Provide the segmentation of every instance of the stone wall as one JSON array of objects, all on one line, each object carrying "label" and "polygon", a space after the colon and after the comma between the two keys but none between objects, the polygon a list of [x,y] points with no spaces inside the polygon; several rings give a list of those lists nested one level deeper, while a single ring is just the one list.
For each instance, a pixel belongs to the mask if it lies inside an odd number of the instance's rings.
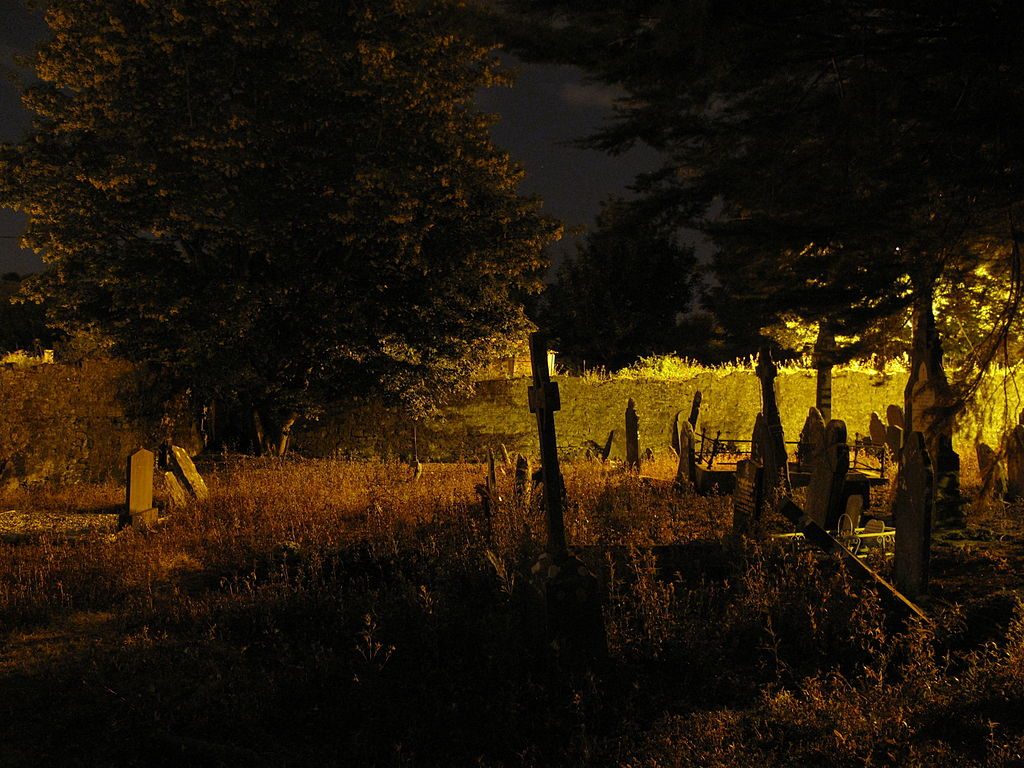
[{"label": "stone wall", "polygon": [[[125,457],[140,445],[154,450],[163,437],[158,411],[143,376],[133,365],[105,360],[76,366],[56,364],[0,368],[0,488],[14,483],[73,482],[123,476]],[[751,368],[730,367],[703,371],[686,381],[579,378],[557,375],[563,409],[555,416],[560,449],[567,458],[604,446],[612,429],[623,429],[627,399],[634,398],[641,417],[641,445],[661,452],[671,443],[671,426],[676,413],[688,414],[693,392],[701,389],[704,401],[699,428],[733,438],[748,439],[759,407],[758,383]],[[488,447],[537,455],[536,420],[527,407],[528,378],[478,382],[475,394],[417,425],[419,458],[431,461],[482,458]],[[303,456],[406,457],[412,455],[413,425],[401,412],[368,403],[334,407],[321,419],[295,426],[292,447]],[[1015,424],[1023,403],[1024,383],[997,372],[986,380],[973,406],[959,419],[955,448],[966,457],[979,439],[997,447],[1007,424]],[[906,375],[887,376],[862,370],[836,370],[833,381],[833,415],[846,420],[850,434],[867,432],[871,410],[882,414],[889,403],[902,404]],[[777,381],[780,410],[787,438],[795,441],[814,396],[814,371],[784,368]],[[195,453],[201,446],[188,414],[178,412],[176,441]]]},{"label": "stone wall", "polygon": [[[93,361],[81,365],[45,364],[0,367],[0,489],[14,484],[67,483],[123,477],[127,456],[140,446],[152,449],[161,441],[163,433],[159,417],[154,417],[144,378],[135,367],[123,362]],[[177,421],[183,425],[174,438],[194,450],[198,449],[198,442],[187,416]]]},{"label": "stone wall", "polygon": [[[555,417],[560,451],[568,458],[604,445],[613,429],[623,429],[626,403],[632,396],[640,414],[642,448],[664,449],[670,444],[673,419],[678,411],[688,414],[694,391],[703,391],[703,404],[698,430],[748,440],[760,405],[759,384],[751,369],[732,368],[709,370],[687,381],[634,380],[558,377],[562,408]],[[511,452],[538,453],[536,422],[527,405],[528,378],[479,382],[474,396],[449,407],[417,426],[420,459],[439,461],[481,457],[488,449],[503,445]],[[332,410],[318,422],[298,425],[292,445],[301,453],[322,456],[407,456],[412,454],[413,424],[397,412],[366,405]],[[847,420],[849,432],[867,434],[870,412],[883,414],[888,403],[902,404],[905,378],[860,371],[839,371],[833,377],[833,416]],[[814,400],[815,373],[807,370],[787,370],[777,380],[779,406],[787,438],[795,440]]]}]

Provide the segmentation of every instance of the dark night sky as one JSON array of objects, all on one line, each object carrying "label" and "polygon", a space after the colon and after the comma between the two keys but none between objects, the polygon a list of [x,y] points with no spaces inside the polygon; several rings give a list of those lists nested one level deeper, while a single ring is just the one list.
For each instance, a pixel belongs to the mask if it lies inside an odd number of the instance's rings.
[{"label": "dark night sky", "polygon": [[[502,116],[492,133],[497,144],[508,150],[527,172],[520,192],[539,195],[545,202],[545,211],[563,221],[568,227],[591,224],[601,201],[610,195],[622,193],[638,172],[652,169],[657,163],[657,154],[645,146],[615,158],[565,145],[569,142],[596,129],[610,116],[614,93],[602,86],[587,84],[578,69],[564,66],[517,64],[519,75],[515,88],[490,90],[479,95],[479,108]],[[38,16],[24,9],[21,0],[0,0],[0,141],[18,141],[28,126],[29,118],[20,105],[14,80],[25,75],[13,64],[13,56],[29,51],[45,34],[45,26]],[[17,241],[25,220],[13,211],[0,209],[0,272],[29,272],[41,269],[41,261],[31,252],[19,249]],[[566,246],[564,242],[554,247],[554,255]]]}]

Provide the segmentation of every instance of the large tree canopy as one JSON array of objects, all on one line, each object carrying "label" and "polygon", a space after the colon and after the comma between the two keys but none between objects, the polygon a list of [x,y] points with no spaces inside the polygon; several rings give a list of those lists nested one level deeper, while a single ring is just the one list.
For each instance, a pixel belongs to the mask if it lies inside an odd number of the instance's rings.
[{"label": "large tree canopy", "polygon": [[39,82],[24,95],[36,118],[28,139],[0,153],[0,203],[29,214],[26,241],[50,266],[41,290],[66,327],[101,329],[123,356],[158,363],[197,392],[289,412],[328,396],[361,393],[389,394],[419,408],[465,380],[468,366],[503,337],[524,327],[522,297],[540,289],[543,247],[557,234],[557,225],[539,215],[537,202],[516,196],[520,171],[489,141],[489,118],[472,109],[474,91],[502,79],[488,51],[457,31],[458,0],[102,0],[52,0],[45,15],[52,34],[34,58]]},{"label": "large tree canopy", "polygon": [[[615,123],[589,142],[614,153],[641,139],[668,155],[664,169],[639,181],[640,193],[684,224],[704,227],[718,245],[710,303],[732,334],[743,336],[794,312],[806,321],[827,320],[848,334],[860,334],[884,317],[900,313],[918,297],[930,297],[940,280],[960,285],[983,260],[989,275],[1017,273],[998,265],[1014,262],[1016,205],[1021,201],[1024,146],[1019,128],[1024,108],[1024,52],[1018,42],[1024,8],[1016,2],[960,3],[952,0],[854,1],[837,4],[826,0],[694,2],[510,0],[510,4],[539,23],[530,29],[519,20],[503,29],[514,46],[528,55],[551,55],[581,64],[600,79],[626,88]],[[720,195],[724,212],[715,222],[704,219],[710,204]]]}]

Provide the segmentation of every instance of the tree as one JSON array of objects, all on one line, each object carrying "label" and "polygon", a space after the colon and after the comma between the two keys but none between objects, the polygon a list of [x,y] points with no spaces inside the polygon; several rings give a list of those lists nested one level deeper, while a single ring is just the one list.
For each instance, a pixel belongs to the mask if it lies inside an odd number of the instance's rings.
[{"label": "tree", "polygon": [[[517,49],[539,55],[543,46],[627,91],[614,125],[589,139],[589,144],[614,152],[642,139],[670,157],[663,169],[639,181],[640,194],[684,223],[704,228],[718,245],[708,302],[724,325],[743,335],[794,314],[808,323],[829,321],[838,333],[860,338],[880,322],[907,315],[913,306],[925,325],[938,287],[963,283],[991,253],[1000,256],[992,273],[1004,276],[1006,303],[995,311],[1001,326],[974,358],[981,370],[1019,307],[1020,273],[1016,226],[1024,176],[1024,143],[1018,130],[1024,108],[1024,55],[1016,40],[1024,15],[1020,4],[909,0],[903,2],[800,0],[768,4],[748,0],[714,3],[519,0],[511,3],[538,23],[526,31],[521,20],[503,29]],[[716,197],[724,203],[722,216],[710,222],[706,213]],[[918,339],[939,337],[922,331]]]},{"label": "tree", "polygon": [[542,321],[557,341],[561,355],[575,363],[618,368],[633,362],[638,356],[679,352],[685,343],[677,316],[689,307],[694,280],[693,248],[681,246],[672,228],[667,230],[642,206],[618,198],[605,203],[594,228],[574,257],[567,257],[558,270],[556,283],[548,289]]},{"label": "tree", "polygon": [[104,331],[120,355],[162,365],[168,376],[200,397],[244,404],[277,437],[267,441],[283,447],[291,421],[328,397],[375,394],[420,410],[465,384],[467,369],[504,338],[525,328],[521,298],[541,289],[542,248],[558,234],[556,225],[539,214],[538,203],[515,194],[520,172],[489,140],[489,119],[471,106],[476,89],[505,81],[486,49],[457,31],[459,0],[364,0],[347,4],[317,0],[103,0],[53,0],[45,14],[53,36],[34,57],[40,84],[25,91],[36,121],[27,140],[0,153],[0,203],[29,214],[25,242],[42,254],[50,268],[40,289],[64,327]]}]

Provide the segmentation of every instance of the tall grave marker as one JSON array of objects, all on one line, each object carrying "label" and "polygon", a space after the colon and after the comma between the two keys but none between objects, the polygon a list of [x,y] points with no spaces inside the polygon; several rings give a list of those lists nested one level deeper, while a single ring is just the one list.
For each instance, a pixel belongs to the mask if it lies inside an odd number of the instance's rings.
[{"label": "tall grave marker", "polygon": [[528,393],[531,413],[536,414],[541,448],[541,473],[544,491],[548,539],[548,550],[533,567],[533,575],[541,581],[545,598],[548,637],[550,644],[564,662],[576,665],[604,657],[608,651],[596,579],[579,560],[569,554],[564,527],[562,500],[562,482],[558,462],[554,414],[561,407],[557,383],[551,381],[548,367],[547,340],[539,331],[530,335],[530,346],[533,381]]},{"label": "tall grave marker", "polygon": [[626,461],[626,465],[629,470],[640,471],[639,427],[640,420],[636,408],[635,401],[629,397],[625,414]]},{"label": "tall grave marker", "polygon": [[763,454],[759,457],[762,463],[764,472],[765,492],[769,500],[774,499],[780,489],[785,496],[791,491],[787,456],[782,425],[775,392],[775,381],[778,371],[767,346],[762,346],[756,370],[761,388],[764,444],[759,447]]},{"label": "tall grave marker", "polygon": [[933,495],[933,480],[931,463],[926,449],[923,435],[919,431],[908,434],[903,450],[902,465],[898,479],[893,513],[896,530],[895,575],[896,588],[912,598],[926,593],[928,585]]}]

